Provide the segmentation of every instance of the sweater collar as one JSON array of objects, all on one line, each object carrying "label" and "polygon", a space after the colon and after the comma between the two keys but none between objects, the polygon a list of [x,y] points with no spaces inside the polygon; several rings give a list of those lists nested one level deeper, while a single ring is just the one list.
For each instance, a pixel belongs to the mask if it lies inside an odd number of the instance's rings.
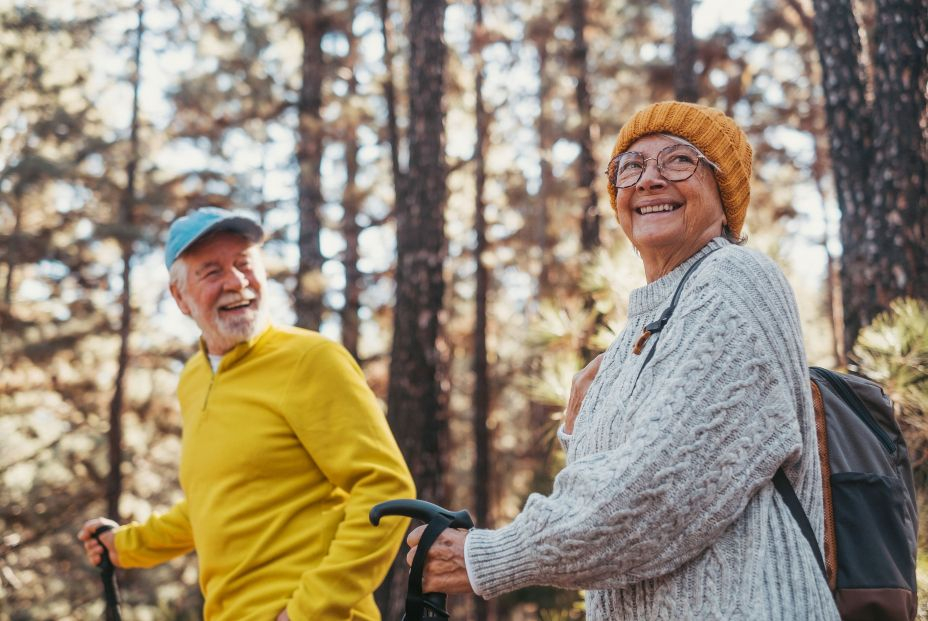
[{"label": "sweater collar", "polygon": [[[273,325],[269,322],[266,328],[250,339],[240,343],[223,355],[222,360],[217,371],[231,367],[243,358],[263,340],[273,329]],[[205,342],[201,336],[199,343],[199,348],[204,360],[209,361],[208,354]]]},{"label": "sweater collar", "polygon": [[700,258],[717,249],[730,245],[724,237],[715,237],[689,258],[675,268],[669,273],[655,281],[632,291],[630,295],[628,312],[629,318],[645,313],[651,314],[662,305],[666,304],[687,269]]}]

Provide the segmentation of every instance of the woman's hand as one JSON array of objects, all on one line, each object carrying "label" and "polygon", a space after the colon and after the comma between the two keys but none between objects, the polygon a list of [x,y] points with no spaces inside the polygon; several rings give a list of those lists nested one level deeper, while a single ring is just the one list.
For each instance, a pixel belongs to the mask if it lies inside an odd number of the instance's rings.
[{"label": "woman's hand", "polygon": [[573,377],[570,394],[567,407],[565,411],[564,431],[568,434],[572,434],[575,420],[579,413],[580,407],[588,389],[599,370],[604,354],[600,354]]},{"label": "woman's hand", "polygon": [[[429,549],[423,573],[423,592],[437,592],[450,594],[465,593],[470,594],[474,592],[468,577],[464,557],[464,544],[468,531],[450,528],[443,531]],[[406,557],[407,563],[411,568],[421,538],[427,526],[423,525],[411,531],[407,538],[407,543],[411,548]]]},{"label": "woman's hand", "polygon": [[[85,554],[90,562],[96,566],[100,564],[104,548],[100,544],[92,535],[96,530],[102,526],[110,526],[114,529],[118,527],[117,523],[111,520],[104,518],[96,518],[85,522],[78,534],[78,539],[83,542],[85,550]],[[114,566],[121,567],[115,545],[115,530],[109,530],[100,534],[99,538],[105,546],[110,559]]]}]

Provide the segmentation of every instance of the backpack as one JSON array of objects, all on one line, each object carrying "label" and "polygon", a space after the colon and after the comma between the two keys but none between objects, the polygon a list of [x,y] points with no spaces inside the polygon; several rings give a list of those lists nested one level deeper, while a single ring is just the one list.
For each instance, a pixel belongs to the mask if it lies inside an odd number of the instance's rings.
[{"label": "backpack", "polygon": [[892,403],[878,384],[858,376],[847,375],[812,366],[810,374],[823,482],[823,504],[825,520],[823,559],[808,520],[782,468],[774,475],[774,483],[810,544],[835,598],[842,620],[870,619],[910,621],[915,618],[917,601],[916,568],[918,518],[911,466],[904,439],[895,419]]},{"label": "backpack", "polygon": [[[915,618],[917,601],[916,568],[918,518],[911,464],[905,442],[894,416],[893,404],[879,385],[864,378],[838,373],[818,367],[809,367],[823,484],[824,544],[825,555],[823,559],[811,525],[797,496],[782,467],[775,472],[773,482],[809,544],[834,596],[841,618],[847,621],[910,621]],[[684,274],[668,306],[657,320],[647,325],[632,351],[640,355],[646,341],[654,336],[656,341],[673,314],[685,283],[699,265],[714,249],[696,261]],[[635,385],[658,345],[654,341],[638,372]]]}]

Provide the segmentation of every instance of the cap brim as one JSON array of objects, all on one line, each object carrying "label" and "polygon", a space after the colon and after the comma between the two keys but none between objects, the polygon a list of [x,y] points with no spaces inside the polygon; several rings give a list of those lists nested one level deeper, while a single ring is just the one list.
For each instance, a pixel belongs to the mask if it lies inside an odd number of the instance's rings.
[{"label": "cap brim", "polygon": [[254,243],[259,243],[263,241],[264,237],[264,231],[255,221],[249,218],[238,216],[231,216],[217,221],[206,227],[184,245],[178,249],[175,255],[175,260],[210,233],[224,231],[237,233],[241,234]]}]

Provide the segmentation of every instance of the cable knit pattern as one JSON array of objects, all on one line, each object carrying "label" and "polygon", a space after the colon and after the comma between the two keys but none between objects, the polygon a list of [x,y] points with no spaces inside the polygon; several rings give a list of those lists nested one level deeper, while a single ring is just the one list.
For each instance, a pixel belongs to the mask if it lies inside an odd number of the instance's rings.
[{"label": "cable knit pattern", "polygon": [[[807,370],[798,314],[791,289],[777,266],[763,255],[717,238],[670,274],[631,293],[628,324],[609,349],[580,409],[572,435],[559,434],[567,452],[567,465],[556,478],[551,496],[531,495],[515,521],[500,530],[475,529],[467,536],[465,554],[476,592],[489,598],[528,585],[547,585],[586,590],[587,617],[590,621],[624,619],[838,619],[834,603],[806,540],[770,481],[782,463],[821,541],[822,519],[821,479]],[[639,357],[630,352],[644,325],[660,316],[688,266],[712,249],[719,249],[701,264],[687,282],[676,311],[657,342],[655,355],[634,382],[654,337]]]}]

